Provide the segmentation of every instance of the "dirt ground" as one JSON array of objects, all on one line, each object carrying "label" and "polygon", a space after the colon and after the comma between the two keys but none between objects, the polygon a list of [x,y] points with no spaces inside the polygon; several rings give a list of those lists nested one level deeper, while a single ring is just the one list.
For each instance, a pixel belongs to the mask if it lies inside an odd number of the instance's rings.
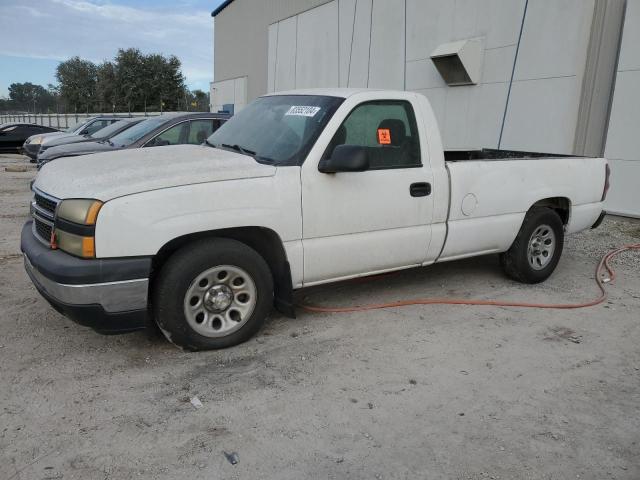
[{"label": "dirt ground", "polygon": [[[295,321],[275,314],[258,336],[245,344],[221,352],[184,353],[157,336],[142,333],[103,337],[60,316],[36,293],[24,272],[19,249],[20,228],[28,215],[29,183],[36,171],[6,172],[7,165],[28,165],[22,156],[0,157],[0,479],[296,479],[640,479],[640,257],[630,253],[615,263],[619,275],[606,304],[588,309],[557,311],[490,307],[428,306],[335,315],[300,312]],[[505,279],[494,256],[437,265],[363,283],[346,283],[303,291],[298,298],[319,304],[346,305],[428,296],[457,296],[550,302],[587,300],[598,295],[592,278],[597,258],[616,245],[640,241],[640,223],[611,217],[598,229],[569,238],[557,272],[544,284],[526,287]],[[203,403],[199,409],[190,402],[194,396]]]}]

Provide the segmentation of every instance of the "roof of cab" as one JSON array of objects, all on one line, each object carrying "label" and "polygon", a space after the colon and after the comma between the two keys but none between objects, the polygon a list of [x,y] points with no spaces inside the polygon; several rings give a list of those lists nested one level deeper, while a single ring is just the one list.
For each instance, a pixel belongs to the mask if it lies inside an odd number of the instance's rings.
[{"label": "roof of cab", "polygon": [[313,88],[311,89],[301,89],[269,93],[263,96],[282,95],[305,95],[328,96],[342,98],[347,98],[356,94],[383,90],[384,89],[364,88]]}]

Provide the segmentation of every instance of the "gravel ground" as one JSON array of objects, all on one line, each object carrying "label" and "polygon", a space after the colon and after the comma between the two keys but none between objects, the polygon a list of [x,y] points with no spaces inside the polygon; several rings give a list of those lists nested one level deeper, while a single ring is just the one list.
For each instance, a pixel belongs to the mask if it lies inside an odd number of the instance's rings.
[{"label": "gravel ground", "polygon": [[[35,171],[7,172],[5,166],[28,165],[22,156],[0,156],[0,360],[0,479],[176,479],[260,478],[475,479],[640,479],[640,256],[626,253],[615,262],[619,277],[606,304],[588,309],[559,311],[490,307],[430,306],[338,315],[301,313],[294,321],[275,314],[256,338],[230,350],[185,354],[153,334],[143,332],[120,336],[101,336],[66,320],[47,305],[28,282],[19,253],[19,233],[28,213],[28,185]],[[348,305],[429,296],[513,299],[538,302],[577,301],[597,296],[592,274],[598,259],[608,250],[623,243],[640,243],[640,222],[608,217],[599,229],[570,237],[557,271],[546,283],[534,286],[519,285],[502,276],[495,255],[408,271],[371,282],[350,282],[302,291],[299,298],[321,304]]]}]

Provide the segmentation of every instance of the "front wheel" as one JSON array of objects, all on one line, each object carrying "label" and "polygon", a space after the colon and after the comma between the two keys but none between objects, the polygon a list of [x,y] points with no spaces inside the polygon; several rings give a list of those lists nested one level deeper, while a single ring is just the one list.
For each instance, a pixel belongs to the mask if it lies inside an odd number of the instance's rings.
[{"label": "front wheel", "polygon": [[153,292],[153,304],[156,322],[169,341],[187,350],[203,350],[225,348],[244,342],[256,333],[269,315],[273,302],[273,282],[270,270],[266,262],[255,250],[240,242],[231,239],[213,238],[190,243],[171,256],[161,270]]},{"label": "front wheel", "polygon": [[510,249],[500,255],[500,261],[503,269],[508,276],[522,283],[538,283],[547,279],[554,271],[559,261],[563,249],[564,235],[562,220],[554,210],[544,207],[537,207],[528,211],[519,232]]}]

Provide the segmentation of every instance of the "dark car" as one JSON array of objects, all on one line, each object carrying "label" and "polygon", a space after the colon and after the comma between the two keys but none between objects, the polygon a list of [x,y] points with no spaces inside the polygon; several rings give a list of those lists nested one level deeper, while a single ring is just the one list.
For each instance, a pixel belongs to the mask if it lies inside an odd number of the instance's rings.
[{"label": "dark car", "polygon": [[136,118],[123,118],[93,133],[89,133],[82,135],[66,135],[59,137],[54,137],[46,142],[46,144],[42,144],[38,154],[38,158],[46,151],[50,148],[70,144],[90,142],[98,142],[105,141],[144,120],[146,117],[138,117]]},{"label": "dark car", "polygon": [[35,163],[38,154],[42,146],[45,145],[54,138],[60,138],[67,136],[91,134],[121,119],[115,116],[95,116],[81,121],[71,126],[63,131],[55,131],[52,133],[48,133],[33,135],[25,140],[23,146],[23,152],[31,158],[32,163]]},{"label": "dark car", "polygon": [[57,132],[54,128],[27,123],[7,123],[3,124],[0,124],[0,152],[11,153],[19,153],[22,146],[27,138],[33,135],[40,134],[46,134],[52,132]]},{"label": "dark car", "polygon": [[116,135],[107,140],[100,142],[88,142],[65,145],[49,148],[38,157],[38,168],[48,162],[57,158],[134,148],[184,144],[201,144],[229,118],[229,114],[209,113],[170,113],[155,117],[151,117]]}]

